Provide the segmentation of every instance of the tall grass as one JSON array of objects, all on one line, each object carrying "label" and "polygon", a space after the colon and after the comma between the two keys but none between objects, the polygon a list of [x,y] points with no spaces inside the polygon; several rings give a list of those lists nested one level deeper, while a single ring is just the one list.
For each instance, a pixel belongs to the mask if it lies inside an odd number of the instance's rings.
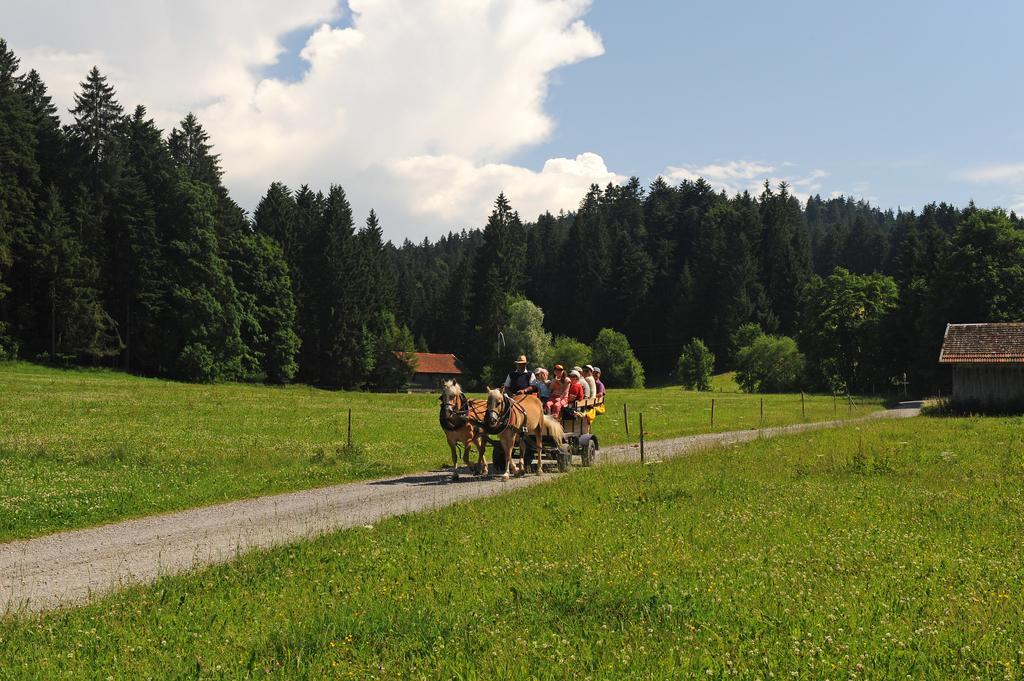
[{"label": "tall grass", "polygon": [[1018,547],[1024,528],[1024,419],[915,419],[768,440],[702,453],[657,466],[615,466],[584,470],[548,485],[436,512],[409,516],[248,557],[234,563],[132,590],[77,610],[12,620],[0,626],[0,676],[35,678],[87,677],[350,678],[818,678],[1019,678],[1023,669],[1024,556]]}]

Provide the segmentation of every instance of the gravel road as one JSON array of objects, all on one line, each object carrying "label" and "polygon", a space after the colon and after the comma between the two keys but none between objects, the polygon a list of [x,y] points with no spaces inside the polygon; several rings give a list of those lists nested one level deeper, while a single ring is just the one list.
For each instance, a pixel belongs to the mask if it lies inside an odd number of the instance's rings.
[{"label": "gravel road", "polygon": [[[555,473],[503,481],[499,478],[479,479],[467,476],[452,482],[449,471],[441,470],[395,478],[343,485],[251,499],[0,544],[0,615],[36,612],[79,604],[127,585],[152,582],[159,577],[227,561],[253,549],[270,547],[359,525],[369,525],[391,516],[436,509],[463,501],[496,495],[558,478]],[[647,460],[665,459],[701,449],[767,437],[835,427],[878,418],[900,418],[918,415],[920,403],[904,403],[898,408],[856,419],[692,436],[645,443]],[[638,461],[639,447],[626,445],[601,449],[598,463]]]}]

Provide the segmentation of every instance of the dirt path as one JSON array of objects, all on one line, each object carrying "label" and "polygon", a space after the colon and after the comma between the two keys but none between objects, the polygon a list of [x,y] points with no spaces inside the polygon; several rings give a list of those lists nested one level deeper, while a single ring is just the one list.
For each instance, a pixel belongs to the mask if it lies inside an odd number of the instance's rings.
[{"label": "dirt path", "polygon": [[[506,481],[495,479],[480,480],[465,476],[458,482],[451,482],[449,471],[434,472],[257,498],[67,532],[0,545],[0,614],[42,611],[81,603],[126,585],[151,582],[159,577],[229,560],[252,549],[270,547],[337,530],[374,523],[391,516],[443,507],[467,500],[496,495],[554,479],[558,475],[532,476]],[[830,428],[876,418],[898,418],[918,415],[918,403],[907,403],[898,409],[877,413],[864,418],[684,437],[647,443],[644,449],[649,460],[664,459],[705,448],[790,433]],[[603,448],[599,455],[599,462],[636,461],[640,457],[636,445]]]}]

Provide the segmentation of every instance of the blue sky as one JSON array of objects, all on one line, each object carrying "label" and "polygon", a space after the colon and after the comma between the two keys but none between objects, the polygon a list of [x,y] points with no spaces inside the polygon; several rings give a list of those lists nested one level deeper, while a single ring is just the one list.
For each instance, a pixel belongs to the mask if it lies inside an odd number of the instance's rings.
[{"label": "blue sky", "polygon": [[603,38],[606,54],[559,71],[546,106],[559,123],[551,141],[521,153],[516,160],[528,165],[581,148],[595,148],[616,171],[648,178],[665,166],[683,163],[697,166],[739,159],[795,164],[797,172],[817,167],[829,173],[821,189],[869,196],[887,207],[920,205],[935,200],[1011,205],[1024,193],[1024,184],[970,182],[963,175],[973,169],[1024,162],[1024,54],[1021,31],[1024,26],[1024,2],[901,2],[657,2],[653,0],[597,1],[585,19]]},{"label": "blue sky", "polygon": [[273,180],[325,189],[333,182],[344,185],[359,217],[375,207],[389,239],[434,237],[450,229],[482,225],[498,192],[504,190],[525,218],[577,206],[588,185],[639,176],[646,183],[661,173],[674,181],[701,175],[730,192],[758,186],[765,179],[790,181],[798,196],[848,194],[887,208],[915,208],[934,200],[1024,209],[1024,50],[1020,49],[1024,2],[782,2],[611,0],[244,0],[108,0],[96,5],[69,0],[8,0],[0,5],[0,31],[24,62],[40,71],[63,110],[92,64],[109,75],[126,107],[143,102],[165,130],[193,110],[211,133],[233,196],[250,210]]}]

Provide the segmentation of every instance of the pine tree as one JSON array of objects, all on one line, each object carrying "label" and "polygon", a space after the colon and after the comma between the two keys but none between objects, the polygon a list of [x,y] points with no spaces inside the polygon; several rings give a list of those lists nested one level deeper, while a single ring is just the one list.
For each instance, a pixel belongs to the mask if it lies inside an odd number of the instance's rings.
[{"label": "pine tree", "polygon": [[65,142],[56,108],[42,80],[37,71],[31,69],[21,81],[21,89],[33,124],[36,143],[35,156],[39,169],[40,187],[59,186],[67,181]]},{"label": "pine tree", "polygon": [[114,153],[115,137],[115,130],[123,114],[123,109],[116,99],[115,90],[95,65],[90,71],[85,81],[80,84],[81,91],[74,97],[75,107],[69,111],[76,120],[71,129],[73,137],[80,145],[93,172],[99,174],[102,165],[109,160]]},{"label": "pine tree", "polygon": [[[97,278],[93,285],[97,290],[110,291],[115,287],[112,281],[114,257],[112,245],[116,242],[118,229],[111,212],[115,199],[116,187],[123,171],[124,156],[120,145],[124,111],[117,101],[115,89],[94,65],[74,98],[75,107],[70,111],[75,121],[69,128],[70,156],[74,180],[67,185],[69,189],[66,195],[73,210],[71,214],[74,227],[79,230],[83,245],[88,255],[97,265]],[[110,306],[111,318],[117,318],[117,311]],[[111,306],[111,301],[107,298],[106,305]]]},{"label": "pine tree", "polygon": [[365,262],[361,297],[367,309],[371,310],[373,315],[379,317],[379,313],[393,311],[395,300],[395,277],[386,253],[382,228],[374,210],[372,208],[365,224],[357,235],[359,258]]},{"label": "pine tree", "polygon": [[631,326],[637,315],[638,303],[645,300],[654,283],[654,266],[648,253],[625,229],[619,232],[615,251],[617,255],[610,280],[614,284],[609,286],[609,299],[613,306],[605,312],[605,323],[621,329]]},{"label": "pine tree", "polygon": [[221,187],[221,172],[219,155],[211,153],[212,146],[209,141],[209,136],[194,114],[190,112],[181,122],[179,127],[172,130],[168,142],[171,157],[178,168],[184,169],[190,179],[217,188]]},{"label": "pine tree", "polygon": [[630,334],[636,342],[637,355],[645,365],[659,374],[667,373],[671,368],[672,356],[681,344],[670,340],[666,331],[666,308],[672,305],[671,297],[681,263],[677,263],[678,245],[674,237],[678,198],[678,191],[659,176],[649,187],[644,203],[644,223],[647,233],[647,253],[653,269],[653,279],[647,296],[631,303],[637,310],[630,329]]},{"label": "pine tree", "polygon": [[465,298],[473,325],[474,344],[468,357],[471,364],[479,368],[488,363],[493,365],[500,360],[496,352],[496,337],[506,323],[507,297],[520,291],[522,285],[526,251],[525,229],[503,192],[495,201],[493,210],[483,231],[483,242],[477,252],[473,269],[476,285],[473,296]]},{"label": "pine tree", "polygon": [[324,249],[326,242],[323,215],[326,200],[322,193],[315,193],[304,185],[295,195],[296,243],[292,252],[285,249],[284,253],[289,265],[293,295],[297,309],[296,318],[296,332],[300,339],[297,377],[301,380],[312,383],[318,382],[322,349],[321,318],[320,301],[327,274],[323,270]]},{"label": "pine tree", "polygon": [[97,360],[120,352],[120,345],[113,322],[103,309],[99,299],[99,292],[92,284],[97,280],[96,265],[89,258],[68,220],[55,187],[50,186],[40,222],[25,250],[32,264],[33,274],[46,305],[37,307],[35,312],[46,321],[39,319],[39,326],[47,329],[47,351],[51,362],[70,362],[85,358]]},{"label": "pine tree", "polygon": [[[614,247],[614,257],[610,256],[607,271],[612,274],[605,283],[608,293],[608,299],[613,303],[611,313],[605,315],[602,324],[622,328],[632,325],[638,316],[638,304],[645,300],[654,282],[655,268],[647,249],[648,235],[644,221],[643,190],[637,177],[633,177],[620,188],[608,187],[605,192],[609,216],[609,236]],[[588,252],[586,258],[589,269],[595,269],[602,264],[593,260],[597,256]]]},{"label": "pine tree", "polygon": [[675,258],[676,244],[673,235],[677,198],[676,191],[665,182],[663,178],[658,177],[650,186],[644,205],[644,223],[647,230],[649,243],[648,252],[652,258],[656,283],[670,281],[674,272],[673,262]]},{"label": "pine tree", "polygon": [[158,213],[163,209],[173,191],[173,187],[177,180],[174,164],[161,130],[156,125],[153,119],[149,118],[146,108],[140,105],[136,107],[131,116],[123,119],[120,130],[125,158],[125,173],[135,175],[144,185],[151,198]]},{"label": "pine tree", "polygon": [[236,378],[244,374],[242,362],[245,351],[240,329],[241,321],[236,289],[228,273],[228,267],[221,255],[217,232],[217,198],[210,186],[190,180],[183,170],[175,188],[168,227],[167,262],[171,284],[163,328],[166,336],[161,372],[188,380],[212,381]]},{"label": "pine tree", "polygon": [[857,215],[854,219],[846,236],[842,254],[842,262],[848,270],[856,274],[868,274],[882,271],[885,253],[885,237],[878,225],[873,223],[869,224],[868,220],[862,215]]},{"label": "pine tree", "polygon": [[604,318],[605,282],[610,269],[609,251],[610,247],[603,192],[598,185],[592,185],[577,211],[561,254],[560,263],[565,272],[563,290],[568,299],[560,301],[573,310],[570,329],[552,323],[553,330],[589,340],[595,335]]},{"label": "pine tree", "polygon": [[778,317],[781,333],[792,334],[796,329],[797,316],[802,289],[810,275],[810,249],[798,200],[790,194],[786,182],[780,184],[778,193],[773,192],[766,181],[760,200],[762,220],[761,257],[762,279],[774,313]]},{"label": "pine tree", "polygon": [[281,246],[286,257],[291,262],[296,261],[299,250],[299,241],[297,231],[297,208],[295,199],[290,189],[281,182],[273,182],[267,192],[260,200],[253,214],[253,223],[256,231],[273,239]]},{"label": "pine tree", "polygon": [[551,294],[550,274],[557,265],[558,247],[554,242],[556,229],[556,218],[548,211],[538,217],[537,222],[527,228],[526,261],[524,265],[524,292],[528,298],[534,301],[543,308],[549,301],[556,302]]},{"label": "pine tree", "polygon": [[155,369],[151,361],[156,357],[155,349],[161,342],[160,318],[165,308],[168,284],[165,277],[163,250],[159,238],[154,204],[143,182],[134,173],[125,176],[119,181],[111,209],[111,223],[117,230],[112,236],[110,269],[108,276],[111,286],[107,296],[108,306],[116,316],[124,344],[122,366],[127,370],[137,367],[149,371]]},{"label": "pine tree", "polygon": [[343,188],[333,184],[325,200],[322,222],[323,252],[317,260],[324,285],[315,296],[318,320],[320,352],[317,358],[316,379],[322,384],[334,387],[358,387],[365,381],[372,366],[374,349],[368,331],[362,303],[359,299],[362,286],[360,268],[365,264],[359,262],[356,256],[358,252],[351,207]]},{"label": "pine tree", "polygon": [[37,139],[30,98],[25,94],[24,80],[18,76],[19,60],[0,38],[0,358],[15,354],[17,342],[11,335],[13,321],[16,328],[19,324],[11,310],[20,306],[19,299],[26,291],[15,291],[12,298],[8,297],[18,280],[23,280],[20,263],[25,244],[35,227],[38,197],[40,190],[40,171],[36,156]]},{"label": "pine tree", "polygon": [[241,233],[230,241],[226,248],[233,281],[237,288],[242,321],[240,330],[247,356],[252,364],[245,371],[253,378],[260,377],[270,383],[279,384],[287,383],[294,378],[298,368],[296,360],[300,341],[294,330],[296,313],[287,264],[280,246],[271,238],[263,234]]}]

